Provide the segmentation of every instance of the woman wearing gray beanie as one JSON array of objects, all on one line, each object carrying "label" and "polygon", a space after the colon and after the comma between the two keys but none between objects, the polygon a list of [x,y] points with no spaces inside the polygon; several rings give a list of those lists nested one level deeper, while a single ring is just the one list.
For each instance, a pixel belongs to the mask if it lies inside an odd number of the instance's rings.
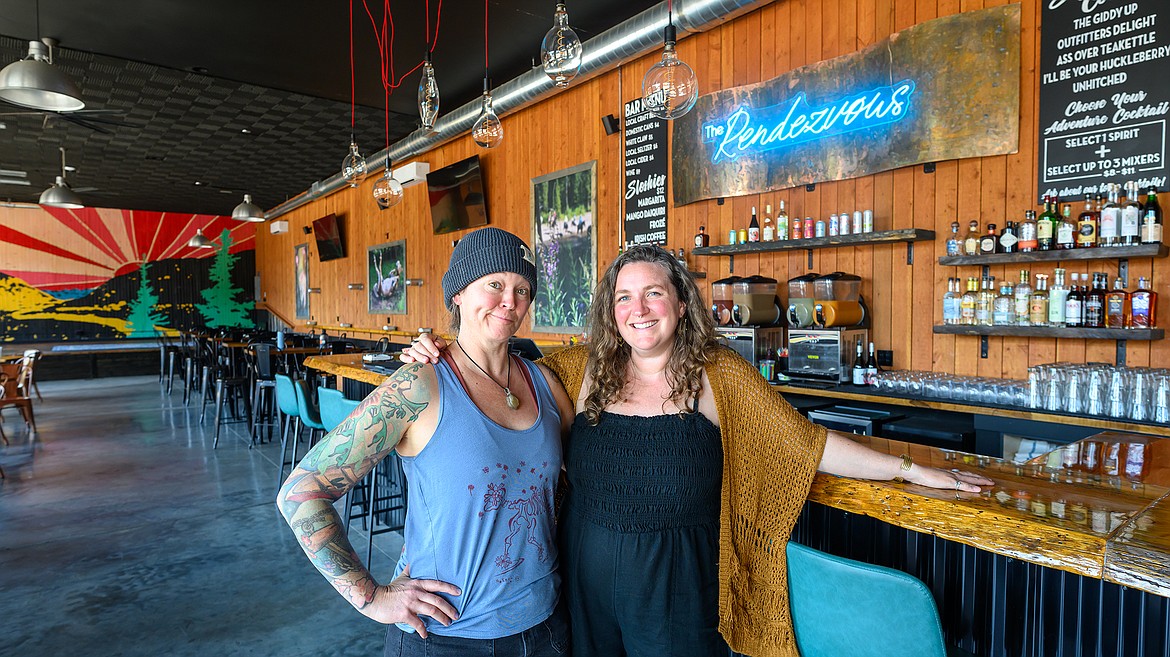
[{"label": "woman wearing gray beanie", "polygon": [[[557,548],[554,534],[553,500],[562,462],[561,437],[573,420],[573,405],[550,370],[509,354],[508,341],[522,325],[536,290],[536,272],[532,250],[513,234],[491,227],[469,233],[457,244],[442,282],[445,303],[453,315],[454,343],[437,364],[406,364],[364,400],[352,414],[313,448],[283,484],[277,504],[312,562],[340,593],[363,614],[388,625],[385,655],[462,655],[485,650],[487,654],[561,655],[568,650],[568,625],[560,600]],[[333,505],[392,450],[400,455],[407,478],[410,503],[406,519],[404,548],[391,583],[379,585],[353,550]]]}]

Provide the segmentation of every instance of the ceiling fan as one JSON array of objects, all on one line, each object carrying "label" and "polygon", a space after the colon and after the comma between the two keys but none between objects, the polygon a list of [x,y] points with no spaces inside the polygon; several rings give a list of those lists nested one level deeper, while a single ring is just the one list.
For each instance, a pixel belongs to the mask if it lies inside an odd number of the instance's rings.
[{"label": "ceiling fan", "polygon": [[[0,118],[5,117],[43,116],[41,129],[47,129],[51,120],[60,119],[103,134],[111,134],[110,130],[102,126],[127,127],[131,125],[120,119],[126,115],[122,110],[104,109],[84,109],[70,112],[50,110],[21,109],[18,111],[0,112]],[[0,108],[5,108],[10,106],[0,104]]]}]

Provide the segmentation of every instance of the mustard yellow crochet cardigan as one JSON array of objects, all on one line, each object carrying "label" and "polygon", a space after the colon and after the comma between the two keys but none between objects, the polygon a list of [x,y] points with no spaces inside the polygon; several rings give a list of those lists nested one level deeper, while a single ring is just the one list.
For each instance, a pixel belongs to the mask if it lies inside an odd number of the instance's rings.
[{"label": "mustard yellow crochet cardigan", "polygon": [[[732,350],[721,347],[706,371],[715,399],[724,453],[719,560],[719,630],[734,651],[755,657],[798,657],[789,608],[785,546],[805,500],[825,446],[826,429],[807,420],[776,393],[751,365]],[[540,360],[559,377],[572,401],[579,397],[588,358],[587,345],[564,349]]]}]

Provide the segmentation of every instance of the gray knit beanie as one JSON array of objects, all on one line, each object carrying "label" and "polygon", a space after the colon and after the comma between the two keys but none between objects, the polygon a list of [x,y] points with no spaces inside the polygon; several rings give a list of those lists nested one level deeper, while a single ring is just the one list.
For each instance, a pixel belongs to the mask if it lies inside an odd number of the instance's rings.
[{"label": "gray knit beanie", "polygon": [[530,284],[533,298],[535,298],[537,282],[534,252],[518,237],[495,227],[486,227],[467,234],[457,244],[451,256],[447,272],[441,277],[445,304],[448,310],[452,310],[452,299],[472,282],[485,275],[502,272],[511,272],[524,277]]}]

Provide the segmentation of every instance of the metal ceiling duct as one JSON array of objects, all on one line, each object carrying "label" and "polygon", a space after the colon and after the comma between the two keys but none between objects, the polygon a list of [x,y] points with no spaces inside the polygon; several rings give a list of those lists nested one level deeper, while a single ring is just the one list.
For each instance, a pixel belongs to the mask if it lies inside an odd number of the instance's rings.
[{"label": "metal ceiling duct", "polygon": [[[615,69],[623,64],[663,48],[663,29],[667,23],[667,4],[663,2],[583,43],[582,69],[569,88]],[[368,169],[371,173],[384,168],[388,154],[392,162],[403,162],[469,132],[482,109],[480,99],[476,99],[441,117],[435,124],[433,132],[416,131],[391,146],[367,158]],[[711,29],[772,2],[768,0],[680,0],[675,2],[674,23],[679,33],[679,38]],[[556,87],[539,66],[493,89],[493,105],[498,115],[509,114],[546,99],[566,89]],[[325,180],[314,182],[307,191],[271,209],[266,215],[270,218],[276,218],[312,201],[349,186],[341,172]],[[534,43],[534,52],[540,45]]]}]

